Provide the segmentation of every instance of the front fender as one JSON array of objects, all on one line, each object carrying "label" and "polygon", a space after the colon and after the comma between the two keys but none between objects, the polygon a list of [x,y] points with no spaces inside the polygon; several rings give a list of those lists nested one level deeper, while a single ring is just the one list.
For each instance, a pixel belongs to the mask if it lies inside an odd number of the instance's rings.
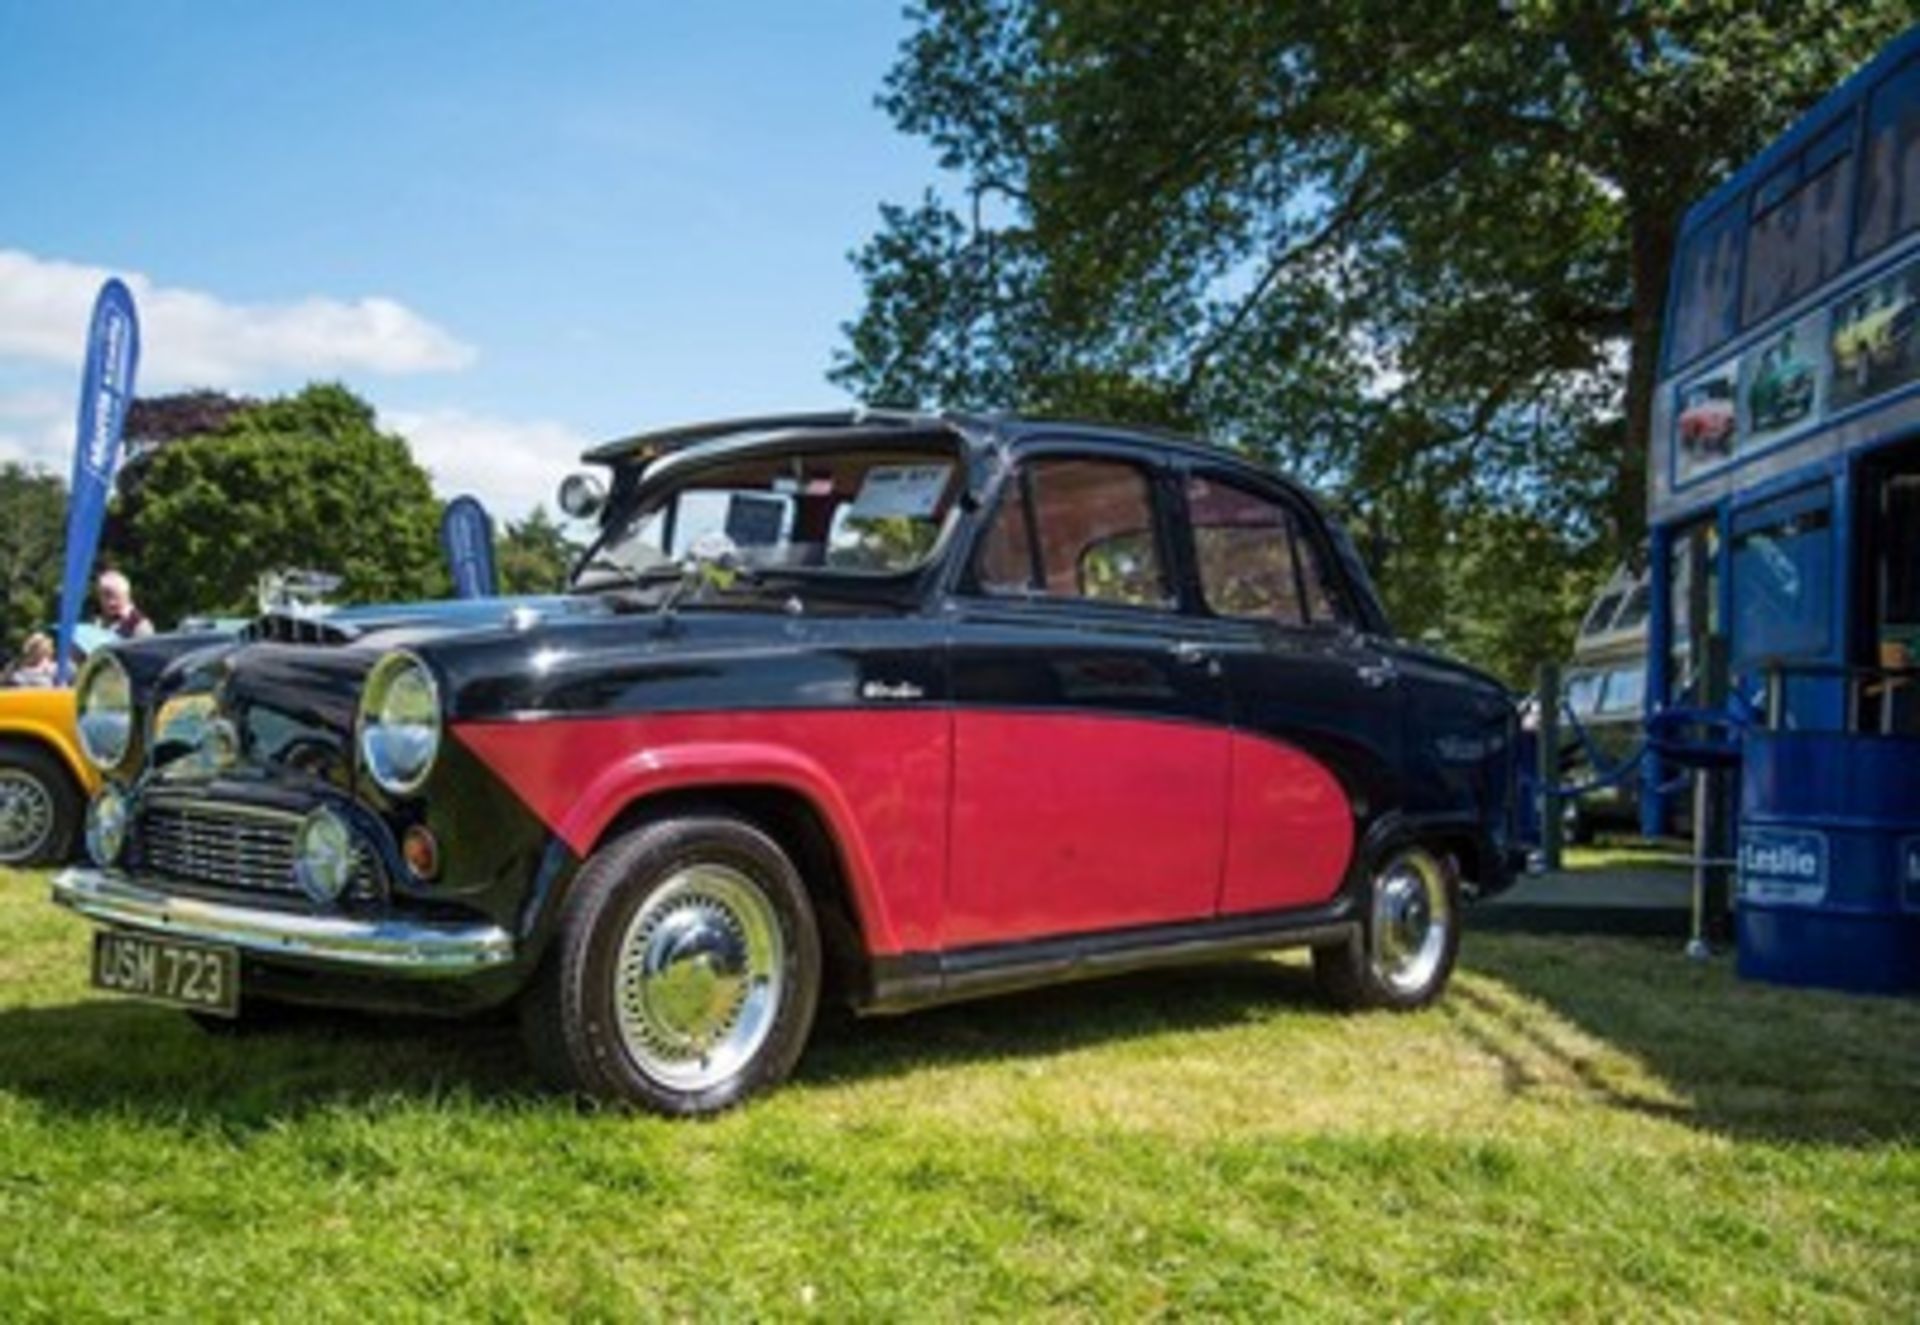
[{"label": "front fender", "polygon": [[21,689],[0,691],[0,740],[13,739],[32,742],[52,750],[90,797],[100,787],[101,777],[83,758],[78,748],[74,691],[70,689]]},{"label": "front fender", "polygon": [[571,849],[584,858],[625,810],[658,794],[705,788],[771,788],[793,793],[809,804],[835,840],[869,952],[883,954],[934,946],[937,940],[946,865],[949,718],[942,711],[841,711],[629,717],[607,719],[462,723],[451,729]]}]

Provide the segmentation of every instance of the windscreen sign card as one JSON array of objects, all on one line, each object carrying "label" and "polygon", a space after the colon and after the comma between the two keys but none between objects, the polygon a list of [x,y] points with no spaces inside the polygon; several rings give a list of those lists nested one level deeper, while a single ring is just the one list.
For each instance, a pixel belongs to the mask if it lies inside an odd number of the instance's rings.
[{"label": "windscreen sign card", "polygon": [[924,520],[933,516],[947,487],[952,470],[950,464],[930,463],[909,465],[878,465],[868,471],[849,515],[861,519],[903,518]]},{"label": "windscreen sign card", "polygon": [[1828,844],[1823,832],[1751,827],[1742,829],[1738,859],[1739,898],[1745,902],[1819,907],[1825,900],[1828,883]]}]

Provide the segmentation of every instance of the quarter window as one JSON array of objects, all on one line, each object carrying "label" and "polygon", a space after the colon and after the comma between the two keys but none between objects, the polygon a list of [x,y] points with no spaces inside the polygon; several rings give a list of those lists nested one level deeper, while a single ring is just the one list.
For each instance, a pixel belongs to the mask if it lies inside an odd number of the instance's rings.
[{"label": "quarter window", "polygon": [[1139,466],[1121,461],[1045,458],[1024,463],[1007,489],[980,548],[975,577],[984,591],[1155,607],[1171,606],[1172,593],[1161,555],[1150,479]]},{"label": "quarter window", "polygon": [[1222,616],[1265,619],[1292,626],[1341,620],[1325,563],[1292,508],[1230,483],[1198,476],[1189,480],[1187,495],[1203,597],[1208,609]]}]

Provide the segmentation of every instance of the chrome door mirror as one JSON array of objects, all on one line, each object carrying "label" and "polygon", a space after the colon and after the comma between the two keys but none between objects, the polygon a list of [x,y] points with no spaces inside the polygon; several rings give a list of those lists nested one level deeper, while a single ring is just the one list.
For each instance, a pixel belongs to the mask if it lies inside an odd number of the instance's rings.
[{"label": "chrome door mirror", "polygon": [[600,479],[592,473],[581,472],[568,475],[559,486],[557,499],[560,508],[567,516],[577,519],[588,519],[598,514],[606,502],[606,488]]}]

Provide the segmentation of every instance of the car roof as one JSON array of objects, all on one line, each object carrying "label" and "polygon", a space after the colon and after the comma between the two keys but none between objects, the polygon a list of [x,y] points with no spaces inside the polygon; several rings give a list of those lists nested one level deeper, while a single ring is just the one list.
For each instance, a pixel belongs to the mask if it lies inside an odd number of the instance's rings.
[{"label": "car roof", "polygon": [[869,441],[887,444],[959,439],[970,452],[983,452],[1033,441],[1059,439],[1153,449],[1238,468],[1268,478],[1281,477],[1240,452],[1213,443],[1157,429],[1000,414],[978,415],[858,407],[850,410],[759,415],[687,424],[633,434],[597,445],[582,454],[585,462],[609,465],[648,464],[670,454],[677,460],[672,469],[767,446],[800,446],[829,441]]}]

